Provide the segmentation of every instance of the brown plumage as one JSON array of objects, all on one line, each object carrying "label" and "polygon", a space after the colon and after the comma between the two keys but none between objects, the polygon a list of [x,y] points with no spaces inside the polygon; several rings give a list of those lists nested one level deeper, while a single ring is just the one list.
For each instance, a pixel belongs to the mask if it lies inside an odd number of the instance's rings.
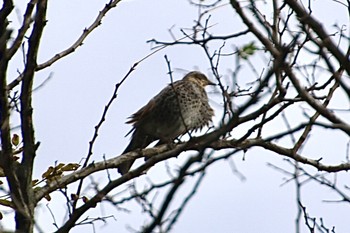
[{"label": "brown plumage", "polygon": [[[179,136],[186,134],[187,131],[194,131],[200,129],[209,124],[214,113],[208,102],[208,98],[204,88],[208,85],[216,85],[209,81],[205,75],[196,71],[194,71],[187,74],[183,79],[170,84],[166,87],[143,107],[131,116],[128,122],[133,125],[131,141],[122,154],[135,150],[144,148],[154,141],[161,140],[158,144],[171,142]],[[124,174],[128,172],[134,161],[129,161],[121,164],[118,169],[119,173]]]}]

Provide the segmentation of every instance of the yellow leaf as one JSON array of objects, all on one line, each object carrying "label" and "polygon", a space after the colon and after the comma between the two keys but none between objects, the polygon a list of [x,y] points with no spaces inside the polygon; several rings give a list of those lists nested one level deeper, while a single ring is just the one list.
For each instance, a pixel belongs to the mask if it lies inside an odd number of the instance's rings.
[{"label": "yellow leaf", "polygon": [[7,206],[8,207],[12,207],[13,205],[13,203],[12,202],[5,199],[0,199],[0,205]]},{"label": "yellow leaf", "polygon": [[19,140],[20,140],[18,135],[17,134],[13,134],[12,139],[12,143],[14,146],[18,146],[19,142]]},{"label": "yellow leaf", "polygon": [[42,174],[42,178],[48,178],[50,175],[54,170],[55,169],[51,166],[46,170],[48,171],[46,171]]},{"label": "yellow leaf", "polygon": [[80,166],[79,164],[75,163],[70,163],[68,164],[61,168],[63,169],[60,170],[65,171],[73,171],[77,170]]},{"label": "yellow leaf", "polygon": [[34,186],[40,181],[38,179],[34,179],[33,181],[32,179],[32,186]]},{"label": "yellow leaf", "polygon": [[65,164],[63,163],[58,164],[55,168],[56,170],[60,170],[61,168],[65,166]]}]

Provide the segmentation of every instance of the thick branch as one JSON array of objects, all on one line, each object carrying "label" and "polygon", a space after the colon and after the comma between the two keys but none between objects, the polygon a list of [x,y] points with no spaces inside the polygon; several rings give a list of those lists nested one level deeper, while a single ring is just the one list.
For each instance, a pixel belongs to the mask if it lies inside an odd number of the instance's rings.
[{"label": "thick branch", "polygon": [[23,198],[21,198],[21,193],[20,189],[19,180],[16,173],[16,166],[13,159],[12,146],[11,140],[10,119],[10,108],[8,100],[8,93],[6,88],[7,82],[7,70],[9,61],[7,52],[6,48],[7,46],[7,42],[10,37],[10,31],[8,28],[8,22],[7,17],[11,12],[13,8],[13,2],[9,0],[8,1],[4,1],[3,6],[0,12],[0,129],[1,141],[0,162],[1,166],[4,171],[12,196],[12,200],[15,206],[18,210],[22,210],[24,206]]},{"label": "thick branch", "polygon": [[[211,133],[197,138],[193,137],[189,142],[178,144],[171,149],[170,151],[168,145],[162,145],[157,147],[145,149],[138,151],[130,152],[114,158],[100,162],[92,163],[88,166],[54,181],[51,182],[37,191],[35,195],[36,202],[38,202],[46,195],[60,188],[68,185],[99,171],[107,169],[117,168],[122,163],[126,161],[144,157],[150,158],[142,165],[134,170],[130,171],[121,178],[118,179],[120,184],[140,175],[155,164],[161,161],[178,156],[181,152],[189,150],[195,150],[199,151],[203,149],[203,145],[207,143],[216,132]],[[246,150],[255,147],[261,147],[281,155],[288,157],[297,161],[314,167],[319,170],[331,172],[345,171],[350,170],[350,163],[343,163],[335,166],[323,164],[318,160],[311,159],[293,152],[293,149],[288,149],[262,139],[248,139],[242,142],[234,139],[230,140],[218,140],[205,147],[217,150],[237,148],[235,149]]]},{"label": "thick branch", "polygon": [[34,26],[28,42],[28,50],[26,60],[27,62],[25,68],[21,90],[21,94],[20,98],[21,102],[21,109],[20,113],[21,117],[21,127],[23,142],[23,158],[19,169],[18,170],[18,175],[20,179],[21,191],[22,199],[23,197],[25,203],[24,210],[20,211],[16,211],[16,227],[19,232],[32,232],[34,225],[34,209],[35,205],[34,200],[34,193],[32,187],[32,172],[36,148],[34,134],[32,100],[32,88],[35,70],[37,65],[37,55],[43,30],[46,23],[47,0],[41,0],[36,6],[36,13]]}]

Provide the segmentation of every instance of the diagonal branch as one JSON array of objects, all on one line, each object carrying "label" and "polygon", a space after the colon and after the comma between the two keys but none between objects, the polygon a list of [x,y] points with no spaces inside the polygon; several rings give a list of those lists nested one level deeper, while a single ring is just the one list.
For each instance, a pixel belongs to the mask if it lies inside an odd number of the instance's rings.
[{"label": "diagonal branch", "polygon": [[249,31],[253,33],[273,56],[278,57],[280,56],[280,51],[276,48],[275,47],[271,41],[260,32],[252,21],[251,22],[245,13],[244,13],[242,8],[237,0],[231,0],[230,2],[232,6],[240,17],[246,26],[248,27]]},{"label": "diagonal branch", "polygon": [[350,135],[350,126],[347,124],[324,106],[309,93],[306,89],[302,87],[298,78],[297,78],[288,64],[285,64],[283,69],[286,73],[299,94],[306,102],[324,117],[334,124],[338,125],[341,129],[344,132],[349,135]]},{"label": "diagonal branch", "polygon": [[335,43],[332,41],[329,35],[325,30],[322,25],[303,8],[302,5],[295,0],[285,0],[285,4],[286,3],[294,10],[298,17],[298,19],[302,25],[306,24],[319,36],[322,41],[322,46],[326,47],[344,68],[350,76],[350,62],[349,57],[345,56]]},{"label": "diagonal branch", "polygon": [[141,231],[144,233],[150,233],[154,232],[154,228],[161,223],[164,215],[174,197],[174,196],[179,189],[182,184],[183,184],[185,176],[186,176],[186,172],[193,163],[198,162],[202,159],[204,151],[203,149],[200,153],[195,156],[189,158],[185,164],[181,169],[177,178],[174,180],[173,185],[169,191],[164,199],[159,212],[153,220],[146,228]]},{"label": "diagonal branch", "polygon": [[[90,159],[93,154],[93,148],[98,135],[100,129],[105,120],[107,113],[115,99],[117,98],[118,91],[120,87],[123,83],[130,75],[135,69],[139,62],[136,62],[129,70],[127,73],[120,82],[115,85],[115,88],[112,95],[110,99],[105,107],[99,122],[97,124],[94,128],[95,130],[91,140],[89,143],[89,147],[87,156],[83,165],[83,168],[87,166],[89,163]],[[80,196],[81,190],[83,186],[83,178],[82,178],[79,183],[76,194],[78,196]],[[73,209],[75,209],[77,203],[77,199],[73,204]]]},{"label": "diagonal branch", "polygon": [[[305,141],[307,137],[311,131],[312,127],[314,124],[316,120],[320,115],[320,114],[317,110],[314,115],[310,118],[309,123],[305,128],[305,129],[302,134],[299,138],[295,145],[293,149],[296,151],[298,151],[301,147]],[[338,82],[335,82],[333,86],[330,89],[325,101],[322,104],[324,108],[326,108],[332,98],[333,95],[335,91],[339,86]]]},{"label": "diagonal branch", "polygon": [[37,203],[46,195],[56,190],[61,187],[64,187],[76,181],[86,177],[94,173],[107,169],[117,168],[123,162],[144,157],[150,158],[144,164],[126,174],[118,179],[118,185],[141,175],[151,167],[161,161],[177,156],[184,151],[193,150],[200,151],[204,148],[211,148],[215,150],[228,149],[233,149],[245,151],[251,148],[256,147],[264,148],[279,155],[287,157],[297,161],[311,166],[321,171],[334,172],[350,170],[350,163],[343,163],[336,165],[328,165],[321,163],[321,159],[315,160],[294,152],[294,150],[283,147],[264,139],[259,138],[255,139],[249,139],[242,141],[234,139],[228,140],[218,140],[211,142],[212,138],[216,138],[218,133],[222,133],[219,129],[206,135],[199,137],[194,137],[189,141],[185,143],[181,143],[174,146],[170,151],[168,145],[163,145],[138,151],[129,152],[120,156],[107,160],[92,163],[86,167],[51,182],[36,191],[35,196],[35,203]]},{"label": "diagonal branch", "polygon": [[[51,58],[45,62],[41,64],[38,64],[36,68],[35,67],[35,71],[38,71],[48,67],[55,63],[55,62],[68,55],[74,52],[77,48],[81,46],[90,33],[99,26],[100,26],[103,18],[108,12],[108,11],[117,6],[117,4],[122,0],[110,0],[99,13],[95,20],[94,21],[89,27],[84,29],[80,37],[68,48],[56,54]],[[22,80],[24,76],[22,73],[21,75],[14,80],[10,83],[8,84],[7,89],[10,90],[12,89],[19,84]]]},{"label": "diagonal branch", "polygon": [[16,53],[22,42],[24,37],[32,22],[32,18],[31,18],[33,11],[34,8],[38,1],[39,0],[31,0],[27,5],[26,11],[23,18],[23,22],[21,27],[18,31],[17,37],[15,39],[12,45],[8,50],[8,57],[10,58]]}]

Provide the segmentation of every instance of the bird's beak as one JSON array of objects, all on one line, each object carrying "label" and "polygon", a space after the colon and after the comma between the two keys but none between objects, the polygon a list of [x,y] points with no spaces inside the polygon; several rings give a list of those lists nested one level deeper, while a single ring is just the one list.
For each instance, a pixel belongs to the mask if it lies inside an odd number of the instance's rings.
[{"label": "bird's beak", "polygon": [[211,85],[214,86],[218,84],[211,82],[209,79],[207,85]]}]

